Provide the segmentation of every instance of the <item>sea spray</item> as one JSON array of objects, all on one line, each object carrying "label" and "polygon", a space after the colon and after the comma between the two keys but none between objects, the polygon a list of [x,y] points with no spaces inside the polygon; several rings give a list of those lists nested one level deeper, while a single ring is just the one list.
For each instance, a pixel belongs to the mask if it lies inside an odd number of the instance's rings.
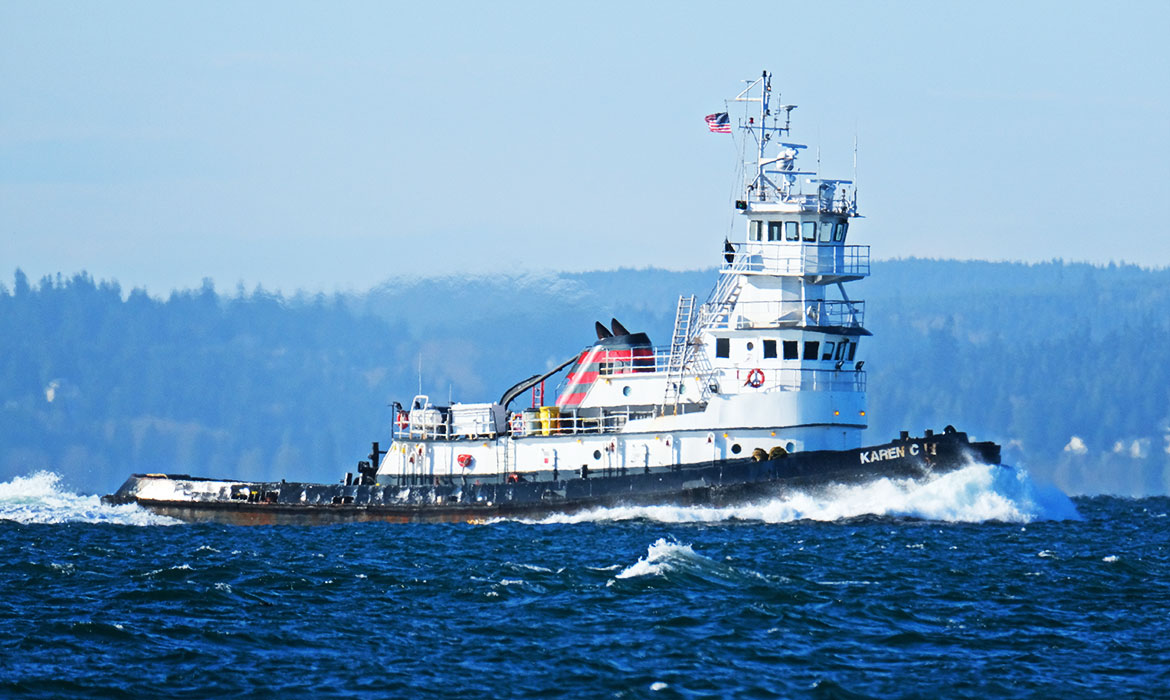
[{"label": "sea spray", "polygon": [[833,521],[869,515],[903,517],[946,522],[981,522],[996,521],[1020,523],[1048,520],[1078,520],[1079,516],[1071,500],[1055,487],[1036,484],[1025,469],[982,464],[973,464],[930,480],[894,479],[884,478],[858,485],[840,485],[814,491],[795,491],[768,501],[724,507],[668,506],[623,506],[595,509],[569,514],[557,514],[535,522],[550,524],[641,519],[668,523],[742,521],[781,523],[802,520]]},{"label": "sea spray", "polygon": [[82,495],[67,490],[60,485],[61,477],[53,472],[39,471],[29,475],[16,477],[10,481],[0,483],[0,520],[7,520],[27,524],[84,523],[104,523],[142,526],[179,524],[176,520],[154,514],[136,505],[104,505],[96,495]]}]

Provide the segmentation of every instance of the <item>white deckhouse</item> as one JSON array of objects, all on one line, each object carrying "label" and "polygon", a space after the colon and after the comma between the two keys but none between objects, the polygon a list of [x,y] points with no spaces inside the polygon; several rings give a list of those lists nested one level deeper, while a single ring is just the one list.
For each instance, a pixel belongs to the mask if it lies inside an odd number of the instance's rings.
[{"label": "white deckhouse", "polygon": [[[843,284],[869,275],[869,246],[846,245],[851,220],[856,216],[856,191],[851,181],[825,179],[796,167],[797,154],[806,146],[786,142],[792,105],[772,105],[771,76],[765,72],[731,101],[749,105],[738,124],[746,154],[744,191],[735,206],[744,219],[739,240],[723,242],[718,280],[706,301],[696,307],[695,297],[680,297],[670,347],[653,348],[644,334],[598,325],[598,342],[550,373],[519,382],[496,403],[435,406],[423,395],[396,412],[391,445],[375,477],[385,485],[477,480],[540,480],[620,473],[627,470],[655,471],[776,451],[840,450],[859,447],[866,422],[866,378],[858,346],[864,330],[864,302],[849,299]],[[544,402],[544,382],[569,366],[555,402]],[[514,400],[530,391],[532,406],[510,409]]]}]

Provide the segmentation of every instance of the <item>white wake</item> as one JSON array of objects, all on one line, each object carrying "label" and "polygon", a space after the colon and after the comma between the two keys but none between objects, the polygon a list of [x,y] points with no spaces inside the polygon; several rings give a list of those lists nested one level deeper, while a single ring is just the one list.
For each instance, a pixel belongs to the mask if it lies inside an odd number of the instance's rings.
[{"label": "white wake", "polygon": [[41,471],[27,476],[14,478],[7,482],[0,482],[0,520],[8,520],[26,524],[87,523],[105,523],[144,526],[178,524],[177,520],[154,514],[136,505],[131,504],[114,506],[102,504],[97,495],[81,495],[63,489],[60,484],[60,476],[51,472]]},{"label": "white wake", "polygon": [[843,485],[807,492],[796,491],[770,501],[725,507],[639,506],[604,508],[548,517],[534,522],[550,524],[641,519],[672,523],[742,521],[781,523],[802,520],[832,521],[868,515],[906,517],[945,522],[979,522],[996,521],[1020,523],[1048,520],[1079,520],[1080,516],[1071,500],[1056,487],[1036,484],[1024,469],[975,464],[927,481],[904,479],[881,479],[861,485]]}]

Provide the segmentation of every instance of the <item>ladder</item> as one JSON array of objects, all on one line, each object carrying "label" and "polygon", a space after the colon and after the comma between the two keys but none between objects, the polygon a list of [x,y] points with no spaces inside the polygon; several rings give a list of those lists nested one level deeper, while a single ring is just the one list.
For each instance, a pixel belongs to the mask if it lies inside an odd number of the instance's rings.
[{"label": "ladder", "polygon": [[668,362],[668,372],[680,371],[684,365],[687,346],[691,333],[691,322],[694,314],[695,300],[694,295],[686,296],[680,295],[676,315],[672,339],[670,356]]},{"label": "ladder", "polygon": [[739,272],[747,268],[742,259],[746,256],[737,256],[736,260],[729,272],[722,274],[709,296],[707,301],[700,307],[698,315],[698,323],[694,324],[690,330],[691,340],[702,329],[710,326],[729,322],[730,313],[740,293],[741,288]]},{"label": "ladder", "polygon": [[693,295],[689,296],[680,295],[678,302],[669,358],[667,364],[666,387],[662,406],[677,405],[683,378],[683,371],[686,366],[691,330],[691,324],[695,309],[695,299]]},{"label": "ladder", "polygon": [[502,484],[505,480],[510,470],[509,457],[510,436],[497,435],[496,440],[496,451],[497,473],[499,479]]},{"label": "ladder", "polygon": [[673,406],[676,415],[685,373],[688,368],[694,369],[694,375],[699,381],[699,402],[707,402],[712,392],[712,382],[716,375],[705,352],[697,349],[699,333],[706,328],[730,323],[730,315],[741,292],[741,273],[747,269],[748,256],[737,255],[730,269],[722,275],[705,302],[696,311],[694,296],[679,298],[674,331],[667,369],[667,378],[663,402],[664,416],[668,407]]}]

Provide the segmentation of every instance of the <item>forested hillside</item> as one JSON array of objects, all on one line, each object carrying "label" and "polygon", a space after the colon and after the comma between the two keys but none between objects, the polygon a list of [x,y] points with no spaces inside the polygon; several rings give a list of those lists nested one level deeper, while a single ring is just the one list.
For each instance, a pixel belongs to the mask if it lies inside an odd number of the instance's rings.
[{"label": "forested hillside", "polygon": [[[337,479],[368,451],[370,440],[387,440],[388,402],[408,400],[420,388],[441,400],[492,401],[517,379],[558,363],[591,341],[593,320],[614,318],[666,344],[678,293],[705,295],[716,276],[713,271],[622,270],[586,273],[390,281],[364,295],[282,297],[260,289],[222,294],[209,284],[160,299],[82,274],[30,282],[18,270],[11,288],[0,286],[0,480],[43,468],[58,471],[74,488],[106,492],[132,471],[168,471],[251,478]],[[861,350],[869,373],[871,440],[884,440],[903,428],[916,432],[950,423],[1007,446],[1005,457],[1074,493],[1166,494],[1170,488],[1170,372],[1164,358],[1170,343],[1170,271],[1134,267],[903,260],[874,263],[872,279],[849,286],[851,296],[867,300],[867,325],[875,334]]]}]

